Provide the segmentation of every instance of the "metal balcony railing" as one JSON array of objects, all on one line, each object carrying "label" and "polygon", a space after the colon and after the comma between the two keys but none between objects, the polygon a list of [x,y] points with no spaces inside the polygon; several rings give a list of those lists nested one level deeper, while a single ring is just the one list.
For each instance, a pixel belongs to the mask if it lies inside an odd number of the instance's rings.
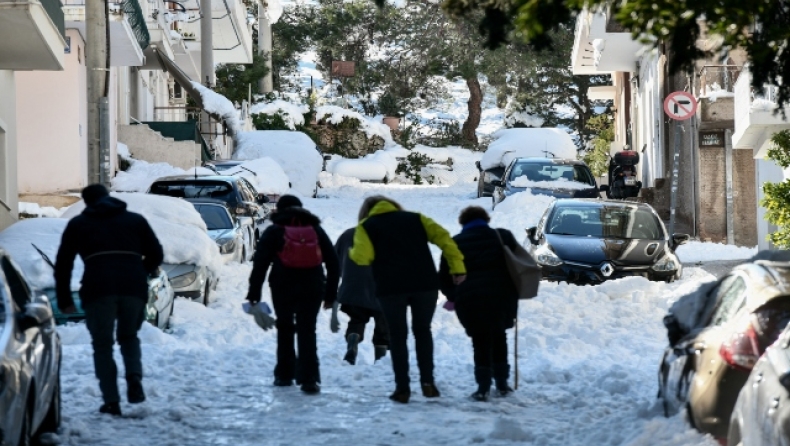
[{"label": "metal balcony railing", "polygon": [[[141,49],[144,50],[150,45],[150,35],[141,6],[137,0],[122,0],[120,1],[111,1],[109,3],[111,10],[118,10],[122,11],[132,30]],[[85,6],[85,0],[63,0],[66,6]]]},{"label": "metal balcony railing", "polygon": [[61,35],[65,38],[65,19],[62,7],[63,6],[60,0],[40,0],[42,6],[49,16],[53,23],[56,27]]},{"label": "metal balcony railing", "polygon": [[734,93],[735,89],[735,85],[740,75],[742,67],[735,65],[706,65],[699,71],[700,87],[700,96],[705,97],[717,91],[722,91],[730,93]]}]

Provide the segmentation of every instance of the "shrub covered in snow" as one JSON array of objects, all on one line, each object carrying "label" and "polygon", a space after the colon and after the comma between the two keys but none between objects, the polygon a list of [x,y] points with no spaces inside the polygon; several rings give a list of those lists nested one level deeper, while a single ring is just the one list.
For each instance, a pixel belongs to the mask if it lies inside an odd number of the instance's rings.
[{"label": "shrub covered in snow", "polygon": [[298,130],[305,125],[305,115],[310,111],[308,105],[298,105],[282,100],[276,100],[271,102],[259,103],[252,106],[250,111],[256,130]]}]

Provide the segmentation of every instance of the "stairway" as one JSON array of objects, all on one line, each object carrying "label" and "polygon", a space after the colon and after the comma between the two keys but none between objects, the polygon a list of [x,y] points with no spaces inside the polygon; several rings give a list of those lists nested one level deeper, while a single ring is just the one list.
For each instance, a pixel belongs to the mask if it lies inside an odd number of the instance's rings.
[{"label": "stairway", "polygon": [[164,162],[176,167],[187,169],[201,165],[201,146],[193,141],[176,141],[172,138],[162,136],[162,134],[153,130],[145,124],[137,124],[133,125],[118,125],[118,140],[128,146],[131,154],[136,159],[143,160],[149,162]]}]

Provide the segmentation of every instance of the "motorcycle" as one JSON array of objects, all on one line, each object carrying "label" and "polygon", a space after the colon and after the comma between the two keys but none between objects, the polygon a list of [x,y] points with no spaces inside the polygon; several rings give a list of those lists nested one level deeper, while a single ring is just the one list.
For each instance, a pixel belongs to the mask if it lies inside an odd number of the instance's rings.
[{"label": "motorcycle", "polygon": [[633,198],[638,196],[642,185],[641,181],[637,181],[636,170],[636,166],[639,162],[639,155],[636,151],[628,150],[624,150],[615,153],[613,157],[610,159],[608,171],[609,187],[607,194],[607,198],[618,199]]}]

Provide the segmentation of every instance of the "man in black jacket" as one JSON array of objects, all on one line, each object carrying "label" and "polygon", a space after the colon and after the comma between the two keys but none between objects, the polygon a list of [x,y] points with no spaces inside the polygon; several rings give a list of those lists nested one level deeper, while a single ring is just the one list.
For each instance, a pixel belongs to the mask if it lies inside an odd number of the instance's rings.
[{"label": "man in black jacket", "polygon": [[58,306],[64,314],[76,312],[71,293],[70,284],[75,255],[80,255],[85,265],[80,294],[87,326],[92,338],[94,365],[104,402],[99,411],[117,416],[121,414],[117,384],[117,370],[113,355],[113,329],[117,320],[116,334],[126,370],[127,396],[129,403],[139,403],[145,400],[142,382],[143,375],[140,345],[137,333],[145,319],[145,308],[148,298],[147,276],[155,273],[163,259],[163,250],[155,234],[143,216],[126,210],[126,203],[110,196],[104,185],[94,184],[83,189],[82,196],[86,206],[85,210],[69,222],[63,234],[55,266],[55,275]]},{"label": "man in black jacket", "polygon": [[[249,289],[246,299],[256,305],[261,299],[262,288],[268,270],[271,265],[269,281],[274,309],[277,316],[276,326],[278,331],[277,361],[274,386],[291,386],[295,377],[304,393],[313,394],[320,392],[320,380],[316,336],[316,320],[323,299],[325,309],[331,308],[336,298],[339,279],[339,263],[332,242],[320,225],[319,218],[302,208],[302,203],[296,196],[284,195],[278,200],[276,210],[272,216],[272,223],[261,236],[253,260],[253,267],[249,280]],[[326,278],[320,262],[317,266],[305,268],[286,267],[278,255],[285,246],[286,226],[311,226],[317,234],[322,263],[326,266]],[[298,340],[298,368],[294,345],[294,334]]]}]

